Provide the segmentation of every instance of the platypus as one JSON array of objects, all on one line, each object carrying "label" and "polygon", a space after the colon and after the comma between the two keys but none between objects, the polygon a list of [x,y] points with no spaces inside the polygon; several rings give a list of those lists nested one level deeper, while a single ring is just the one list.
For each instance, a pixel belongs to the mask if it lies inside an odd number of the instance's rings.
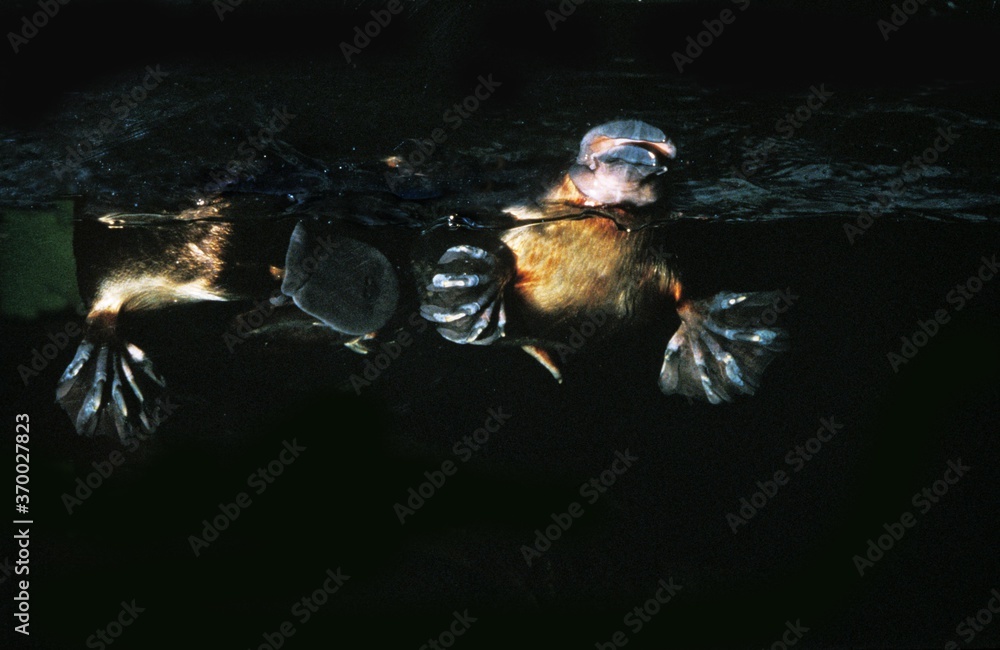
[{"label": "platypus", "polygon": [[[762,313],[775,302],[777,292],[725,293],[697,301],[685,297],[679,275],[666,258],[648,255],[649,239],[647,231],[627,232],[615,220],[633,208],[649,205],[660,199],[660,176],[667,171],[666,161],[676,157],[676,146],[657,128],[636,120],[620,120],[596,126],[584,136],[575,162],[537,203],[510,207],[509,214],[526,225],[511,227],[489,245],[456,244],[448,247],[435,263],[422,269],[423,316],[436,324],[441,335],[455,343],[483,345],[506,342],[511,306],[534,323],[541,323],[549,329],[599,313],[623,326],[657,302],[673,300],[682,323],[667,343],[658,382],[662,391],[720,403],[740,394],[754,394],[766,365],[786,346],[787,332],[761,323]],[[521,346],[561,381],[561,373],[548,350],[556,342],[519,335],[510,342]],[[552,215],[570,208],[583,209],[598,207],[611,209],[607,217],[552,219]]]},{"label": "platypus", "polygon": [[[760,316],[774,302],[775,292],[725,292],[701,301],[685,296],[678,271],[665,258],[649,255],[649,233],[619,227],[632,211],[660,200],[662,177],[678,150],[662,131],[638,120],[620,120],[599,125],[585,134],[574,162],[541,197],[504,209],[505,224],[495,236],[466,237],[465,232],[430,255],[390,261],[375,235],[368,240],[323,232],[330,216],[273,210],[281,219],[237,221],[246,209],[223,198],[159,223],[143,224],[143,215],[106,215],[97,221],[102,229],[141,222],[141,228],[122,228],[120,250],[106,250],[104,261],[81,286],[91,300],[83,340],[59,382],[56,396],[82,435],[117,433],[122,439],[147,436],[156,429],[155,404],[166,383],[143,350],[129,340],[120,326],[131,312],[154,310],[182,302],[261,300],[260,287],[270,287],[270,304],[295,311],[337,336],[336,340],[359,352],[403,311],[405,277],[417,286],[411,297],[444,338],[460,344],[521,346],[561,381],[562,375],[549,352],[556,341],[548,335],[560,326],[599,313],[618,326],[627,325],[655,305],[674,302],[681,324],[666,344],[659,380],[661,391],[720,403],[755,391],[764,368],[785,345],[786,332],[760,323]],[[374,223],[382,207],[394,215],[383,223],[434,212],[436,204],[386,203],[367,198],[338,208],[340,214],[363,224]]]}]

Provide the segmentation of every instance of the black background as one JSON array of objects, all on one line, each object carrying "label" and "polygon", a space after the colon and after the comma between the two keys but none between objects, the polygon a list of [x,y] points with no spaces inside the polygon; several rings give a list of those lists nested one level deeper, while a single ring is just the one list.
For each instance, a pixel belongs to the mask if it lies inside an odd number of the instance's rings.
[{"label": "black background", "polygon": [[[575,380],[558,386],[526,356],[509,349],[465,350],[426,333],[359,399],[343,383],[359,364],[338,352],[288,342],[276,350],[252,342],[236,356],[187,342],[215,337],[241,308],[177,308],[147,327],[149,351],[183,390],[177,414],[71,517],[59,497],[118,444],[75,437],[47,387],[22,390],[14,377],[5,412],[30,412],[33,435],[32,643],[14,647],[74,647],[117,614],[121,599],[147,608],[112,647],[255,647],[287,619],[291,604],[319,586],[327,569],[341,567],[352,579],[285,647],[419,647],[465,609],[479,619],[456,647],[590,647],[624,628],[622,615],[651,596],[660,577],[684,586],[677,599],[629,641],[629,647],[767,647],[797,618],[811,630],[801,643],[821,647],[944,647],[960,621],[983,607],[998,586],[997,289],[991,283],[897,374],[884,357],[945,301],[946,293],[1000,248],[997,229],[983,225],[879,222],[856,247],[845,247],[838,222],[801,224],[686,225],[673,235],[705,286],[794,287],[801,300],[786,320],[797,344],[771,368],[760,395],[719,409],[662,397],[653,381],[664,342],[657,327],[620,334],[583,349],[568,367]],[[29,128],[60,108],[61,98],[106,76],[153,60],[250,64],[301,59],[345,67],[338,44],[379,5],[246,2],[220,21],[209,3],[90,3],[74,0],[16,56],[4,51],[0,114],[6,129]],[[893,11],[889,4],[827,3],[755,5],[685,74],[748,95],[829,79],[861,92],[942,79],[994,84],[998,44],[997,13],[989,6],[927,4],[886,43],[874,22]],[[424,85],[450,94],[465,93],[472,71],[493,70],[509,84],[496,101],[512,107],[539,66],[583,70],[619,56],[668,76],[677,73],[670,55],[727,5],[586,2],[553,33],[540,3],[418,3],[357,58],[359,67],[397,59],[418,62]],[[578,485],[609,466],[616,450],[628,449],[641,460],[531,568],[518,550],[578,496]],[[872,569],[859,577],[850,558],[911,506],[910,497],[942,476],[948,461],[960,458],[973,469]],[[294,437],[308,450],[196,560],[187,539],[246,487],[246,477]],[[512,419],[403,527],[391,507],[451,455],[451,444],[478,426],[496,405]],[[832,415],[845,429],[735,536],[724,517],[784,463],[783,457]],[[39,331],[60,329],[66,314],[35,323],[4,323],[11,345],[4,368],[15,368]],[[993,622],[969,648],[1000,644],[1000,623]],[[20,23],[22,6],[0,15],[3,28]],[[7,580],[3,608],[14,593]],[[995,150],[968,153],[996,159]]]}]

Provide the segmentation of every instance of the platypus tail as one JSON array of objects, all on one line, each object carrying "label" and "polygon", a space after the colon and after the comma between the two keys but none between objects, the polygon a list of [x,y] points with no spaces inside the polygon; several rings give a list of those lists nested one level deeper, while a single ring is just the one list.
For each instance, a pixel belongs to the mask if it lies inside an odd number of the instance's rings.
[{"label": "platypus tail", "polygon": [[145,438],[156,429],[161,419],[160,405],[166,382],[154,372],[151,361],[139,347],[118,337],[115,333],[114,322],[103,318],[101,323],[88,318],[87,329],[74,357],[59,380],[56,392],[57,402],[67,411],[79,434],[88,436],[117,434],[122,441],[135,437]]},{"label": "platypus tail", "polygon": [[770,309],[778,300],[779,292],[758,292],[754,293],[720,293],[708,300],[683,300],[677,307],[682,324],[667,344],[658,384],[665,394],[679,394],[707,400],[714,404],[730,400],[737,394],[754,394],[762,373],[778,352],[787,348],[787,332],[771,326],[777,315]]}]

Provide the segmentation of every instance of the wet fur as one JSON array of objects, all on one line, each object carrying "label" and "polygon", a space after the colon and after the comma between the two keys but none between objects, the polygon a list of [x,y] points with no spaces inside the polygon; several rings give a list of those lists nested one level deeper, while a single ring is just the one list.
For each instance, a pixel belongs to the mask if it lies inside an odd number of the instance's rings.
[{"label": "wet fur", "polygon": [[639,310],[647,297],[672,293],[677,280],[670,268],[647,254],[647,238],[645,233],[631,233],[620,230],[614,220],[603,218],[573,219],[517,228],[506,233],[502,238],[516,259],[516,273],[513,284],[516,295],[535,313],[559,320],[601,310],[620,319],[629,319]]}]

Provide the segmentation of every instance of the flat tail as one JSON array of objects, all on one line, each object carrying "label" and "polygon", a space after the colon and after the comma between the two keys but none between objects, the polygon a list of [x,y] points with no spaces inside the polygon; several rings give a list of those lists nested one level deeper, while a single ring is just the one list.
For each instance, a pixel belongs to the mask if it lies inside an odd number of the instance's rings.
[{"label": "flat tail", "polygon": [[158,404],[165,391],[165,381],[155,373],[152,363],[141,349],[105,330],[98,335],[89,332],[80,344],[74,357],[59,380],[56,391],[56,401],[66,410],[80,436],[116,435],[123,441],[133,437],[146,438],[156,430],[161,420]]},{"label": "flat tail", "polygon": [[788,334],[784,329],[773,327],[772,308],[778,299],[779,292],[757,292],[753,293],[720,293],[710,299],[680,302],[677,309],[682,323],[667,345],[658,384],[665,394],[679,394],[716,404],[731,400],[739,394],[752,395],[757,389],[764,371],[777,354],[788,348]]}]

